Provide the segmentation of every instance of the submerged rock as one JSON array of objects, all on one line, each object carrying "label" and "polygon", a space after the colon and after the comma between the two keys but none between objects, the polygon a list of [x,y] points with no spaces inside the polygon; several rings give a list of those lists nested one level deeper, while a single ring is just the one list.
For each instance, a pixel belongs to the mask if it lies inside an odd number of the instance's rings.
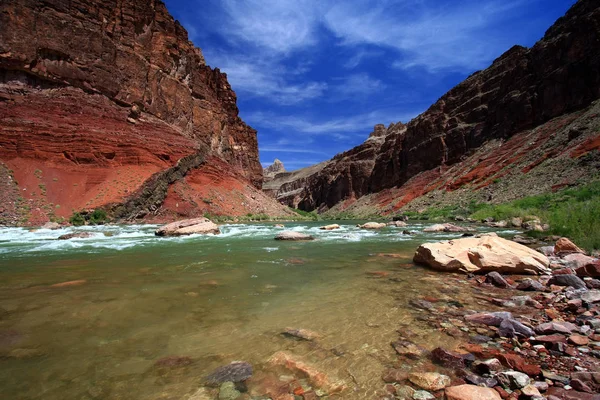
[{"label": "submerged rock", "polygon": [[88,282],[86,281],[88,280],[71,280],[73,281],[69,281],[58,283],[49,286],[53,288],[58,288],[76,286],[82,285]]},{"label": "submerged rock", "polygon": [[167,356],[156,361],[154,365],[159,368],[176,368],[186,366],[192,364],[193,360],[189,357],[185,356]]},{"label": "submerged rock", "polygon": [[240,361],[235,361],[227,365],[218,368],[206,377],[206,384],[209,386],[218,386],[226,382],[240,382],[244,381],[252,376],[253,370],[252,365],[246,362]]},{"label": "submerged rock", "polygon": [[202,217],[202,218],[187,219],[170,223],[161,227],[155,231],[155,236],[179,236],[195,234],[219,234],[220,232],[218,226],[207,218]]},{"label": "submerged rock", "polygon": [[403,341],[402,340],[391,343],[392,346],[399,355],[404,356],[411,359],[415,359],[415,360],[420,358],[425,354],[425,350],[413,343],[408,341]]},{"label": "submerged rock", "polygon": [[89,238],[93,236],[94,235],[90,232],[74,232],[76,233],[71,233],[62,235],[58,237],[58,240],[68,240],[76,238]]},{"label": "submerged rock", "polygon": [[451,380],[450,377],[434,372],[425,372],[421,373],[413,373],[409,374],[408,378],[410,382],[419,387],[423,389],[431,391],[435,391],[443,389],[451,384]]},{"label": "submerged rock", "polygon": [[289,231],[285,231],[280,233],[275,237],[275,240],[292,241],[307,241],[314,240],[314,237],[307,234],[299,233],[301,232]]},{"label": "submerged rock", "polygon": [[305,329],[301,329],[291,328],[287,327],[282,333],[282,335],[308,341],[312,341],[316,339],[320,338],[320,335],[316,332]]},{"label": "submerged rock", "polygon": [[344,390],[346,386],[343,381],[338,381],[327,375],[313,366],[305,362],[292,354],[281,351],[274,354],[269,358],[268,362],[270,365],[283,367],[292,372],[297,373],[308,378],[311,383],[316,387],[325,391],[330,394],[336,393]]},{"label": "submerged rock", "polygon": [[232,382],[225,382],[220,386],[219,391],[218,399],[221,400],[234,400],[238,398],[241,394],[235,387],[235,384]]},{"label": "submerged rock", "polygon": [[491,234],[485,234],[478,237],[458,239],[433,243],[426,243],[419,246],[413,258],[414,262],[426,265],[436,270],[447,271],[480,272],[493,271],[516,274],[526,274],[549,273],[549,261],[547,257],[540,253],[527,247]]}]

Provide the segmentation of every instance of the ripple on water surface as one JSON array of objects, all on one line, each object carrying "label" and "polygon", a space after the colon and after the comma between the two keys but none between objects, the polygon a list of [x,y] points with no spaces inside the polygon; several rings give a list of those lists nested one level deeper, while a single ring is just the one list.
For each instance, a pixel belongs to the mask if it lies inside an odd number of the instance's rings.
[{"label": "ripple on water surface", "polygon": [[[266,362],[275,352],[286,351],[349,386],[344,398],[369,399],[382,385],[381,372],[397,361],[390,343],[398,338],[397,329],[410,331],[414,341],[430,349],[438,345],[451,345],[453,339],[417,319],[421,313],[407,306],[409,300],[424,293],[442,300],[459,298],[468,305],[470,299],[465,282],[457,276],[440,276],[411,264],[412,253],[420,242],[461,236],[454,234],[423,234],[423,224],[365,232],[348,223],[335,232],[317,229],[327,223],[292,223],[284,228],[311,234],[319,240],[311,242],[276,242],[272,239],[281,229],[268,224],[223,225],[221,235],[158,238],[152,233],[157,226],[143,225],[67,228],[56,231],[0,228],[0,351],[0,397],[31,399],[99,398],[108,399],[130,398],[133,392],[139,399],[183,398],[199,388],[201,379],[216,368],[237,359],[251,362],[259,375],[267,368]],[[285,327],[302,328],[319,333],[317,342],[292,340],[279,334]],[[93,232],[90,238],[57,241],[59,235],[84,231]],[[401,235],[404,228],[417,232],[414,236]]]}]

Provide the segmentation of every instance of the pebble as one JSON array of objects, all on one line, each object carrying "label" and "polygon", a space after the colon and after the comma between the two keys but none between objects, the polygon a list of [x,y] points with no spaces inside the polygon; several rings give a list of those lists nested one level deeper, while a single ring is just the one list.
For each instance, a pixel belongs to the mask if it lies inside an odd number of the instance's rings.
[{"label": "pebble", "polygon": [[530,379],[528,375],[517,371],[506,371],[498,374],[498,379],[504,384],[512,389],[520,389],[525,387],[530,384]]},{"label": "pebble", "polygon": [[238,398],[241,394],[237,389],[236,391],[235,384],[232,382],[225,382],[220,386],[218,398],[220,400],[234,400]]},{"label": "pebble", "polygon": [[415,400],[434,400],[435,398],[435,396],[430,393],[430,392],[422,390],[419,390],[415,391],[412,397]]}]

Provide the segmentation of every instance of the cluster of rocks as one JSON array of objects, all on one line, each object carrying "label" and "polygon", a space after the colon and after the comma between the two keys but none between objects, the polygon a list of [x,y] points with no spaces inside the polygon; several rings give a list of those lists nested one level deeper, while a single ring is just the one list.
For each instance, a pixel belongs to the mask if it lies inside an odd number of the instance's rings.
[{"label": "cluster of rocks", "polygon": [[[439,347],[430,352],[411,340],[410,327],[400,331],[401,337],[390,344],[403,361],[399,367],[386,370],[382,377],[386,384],[380,395],[380,399],[431,399],[474,400],[499,399],[600,400],[600,302],[600,280],[600,261],[588,256],[568,239],[562,238],[554,246],[539,249],[548,257],[549,274],[533,278],[521,276],[505,277],[496,271],[480,276],[469,276],[478,298],[490,304],[493,311],[466,310],[458,301],[450,307],[440,306],[435,298],[412,299],[409,303],[420,319],[456,338],[468,339],[466,344],[452,348]],[[406,370],[407,366],[423,359],[429,359],[429,367],[424,370]]]},{"label": "cluster of rocks", "polygon": [[423,230],[425,232],[451,232],[455,233],[460,232],[472,232],[473,230],[465,227],[459,226],[449,223],[445,223],[443,224],[436,224],[428,227]]},{"label": "cluster of rocks", "polygon": [[[203,386],[185,400],[265,400],[269,399],[278,400],[318,400],[341,392],[346,389],[345,382],[334,379],[300,358],[288,352],[280,351],[271,356],[259,371],[255,371],[252,365],[243,361],[234,361],[218,368],[205,377]],[[320,337],[317,333],[302,329],[286,328],[282,334],[296,339],[312,341]],[[286,371],[282,376],[281,371]]]},{"label": "cluster of rocks", "polygon": [[491,217],[486,218],[480,221],[470,218],[458,216],[454,220],[461,221],[465,221],[474,223],[476,222],[480,222],[494,228],[511,228],[509,227],[531,231],[543,232],[550,229],[549,225],[542,223],[539,217],[533,216],[528,216],[524,218],[514,217],[509,219],[496,221],[495,218]]}]

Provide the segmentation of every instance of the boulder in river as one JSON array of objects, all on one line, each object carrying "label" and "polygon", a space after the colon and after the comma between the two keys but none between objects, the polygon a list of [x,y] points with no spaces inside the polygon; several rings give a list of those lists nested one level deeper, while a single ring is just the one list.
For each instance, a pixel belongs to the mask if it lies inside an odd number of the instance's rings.
[{"label": "boulder in river", "polygon": [[391,221],[393,222],[388,222],[387,225],[388,226],[402,227],[406,227],[408,224],[406,222],[402,221]]},{"label": "boulder in river", "polygon": [[292,231],[284,231],[280,233],[275,237],[275,240],[292,241],[307,241],[314,240],[314,237],[303,233]]},{"label": "boulder in river", "polygon": [[448,223],[444,224],[436,224],[428,227],[424,229],[424,232],[468,232],[471,230],[470,229]]},{"label": "boulder in river", "polygon": [[426,265],[436,270],[446,271],[481,272],[495,271],[512,274],[528,274],[549,273],[549,260],[546,256],[523,245],[501,238],[494,234],[485,234],[474,237],[464,238],[432,243],[426,243],[419,246],[413,258],[414,262]]},{"label": "boulder in river", "polygon": [[340,226],[337,224],[333,224],[329,225],[323,226],[318,229],[323,230],[327,230],[327,231],[331,230],[340,229]]},{"label": "boulder in river", "polygon": [[209,386],[218,386],[225,382],[243,382],[252,376],[253,370],[252,365],[246,362],[240,361],[234,361],[229,364],[218,368],[206,377],[206,384]]},{"label": "boulder in river", "polygon": [[48,222],[41,226],[41,229],[48,229],[53,230],[60,229],[61,227],[61,225],[55,222]]},{"label": "boulder in river", "polygon": [[385,223],[371,222],[368,222],[362,225],[360,224],[356,226],[362,229],[381,229],[386,227],[387,226]]},{"label": "boulder in river", "polygon": [[220,232],[218,226],[207,218],[202,217],[200,218],[196,218],[177,221],[163,226],[155,231],[155,236],[179,236],[195,234],[219,234]]},{"label": "boulder in river", "polygon": [[291,328],[287,327],[281,334],[285,336],[308,341],[312,341],[319,338],[320,336],[319,334],[313,331],[307,329],[297,328]]},{"label": "boulder in river", "polygon": [[73,233],[65,234],[58,237],[58,240],[67,240],[77,238],[88,238],[93,236],[94,235],[90,232],[75,232]]}]

